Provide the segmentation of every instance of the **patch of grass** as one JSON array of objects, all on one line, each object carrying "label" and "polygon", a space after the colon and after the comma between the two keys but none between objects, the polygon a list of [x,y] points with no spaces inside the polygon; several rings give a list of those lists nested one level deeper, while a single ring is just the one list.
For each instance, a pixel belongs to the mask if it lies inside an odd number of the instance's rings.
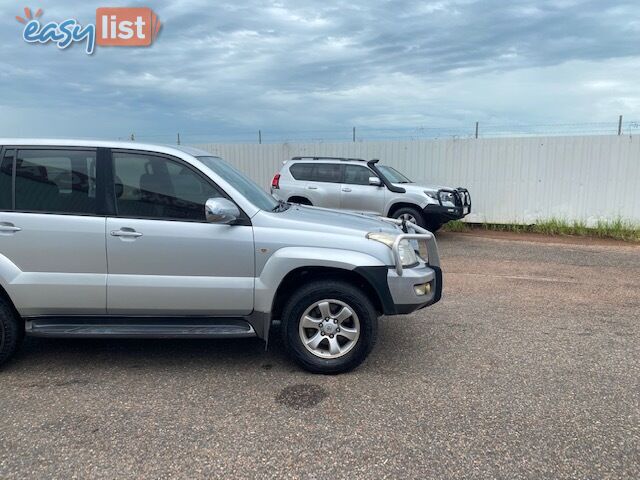
[{"label": "patch of grass", "polygon": [[640,242],[640,225],[624,219],[619,218],[612,221],[599,221],[595,227],[588,227],[584,221],[575,221],[571,222],[559,219],[542,220],[533,225],[510,224],[494,224],[490,223],[476,224],[466,223],[458,220],[450,222],[443,227],[443,231],[460,232],[469,231],[473,229],[482,229],[490,231],[503,231],[519,233],[536,233],[548,235],[567,235],[615,239],[632,242]]},{"label": "patch of grass", "polygon": [[460,220],[453,220],[442,226],[442,231],[459,232],[463,232],[471,230],[471,224],[463,222]]}]

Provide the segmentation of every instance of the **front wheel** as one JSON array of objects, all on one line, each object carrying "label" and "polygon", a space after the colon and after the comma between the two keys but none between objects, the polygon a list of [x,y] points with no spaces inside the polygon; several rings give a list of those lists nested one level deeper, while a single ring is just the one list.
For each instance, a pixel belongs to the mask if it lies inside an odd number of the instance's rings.
[{"label": "front wheel", "polygon": [[341,281],[320,280],[302,287],[293,294],[283,312],[283,327],[282,332],[285,344],[292,358],[304,368],[312,373],[335,374],[345,372],[353,369],[363,362],[372,349],[376,341],[378,324],[377,314],[370,300],[361,290]]},{"label": "front wheel", "polygon": [[425,229],[425,222],[424,217],[421,211],[416,208],[410,207],[401,207],[393,213],[393,218],[408,221],[417,225]]}]

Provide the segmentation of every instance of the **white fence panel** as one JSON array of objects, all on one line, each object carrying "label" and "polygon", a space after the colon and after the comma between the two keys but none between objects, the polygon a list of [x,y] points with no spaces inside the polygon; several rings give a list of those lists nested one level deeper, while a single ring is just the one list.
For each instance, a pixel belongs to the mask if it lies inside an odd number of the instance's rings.
[{"label": "white fence panel", "polygon": [[336,143],[232,144],[209,144],[197,146],[224,158],[246,173],[263,187],[268,188],[273,175],[280,169],[283,161],[297,155],[349,156],[368,159],[375,158],[398,169],[414,180],[420,180],[436,185],[469,187],[473,202],[473,213],[465,220],[475,222],[508,223],[534,223],[539,220],[557,218],[568,220],[582,220],[593,226],[598,220],[613,220],[619,218],[640,223],[640,136],[622,136],[529,137],[519,138],[424,140]]}]

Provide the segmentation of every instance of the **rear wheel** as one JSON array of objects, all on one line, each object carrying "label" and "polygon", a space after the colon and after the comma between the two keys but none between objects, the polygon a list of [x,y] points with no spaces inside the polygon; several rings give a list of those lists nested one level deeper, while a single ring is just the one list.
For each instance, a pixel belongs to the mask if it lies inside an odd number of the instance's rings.
[{"label": "rear wheel", "polygon": [[304,197],[299,197],[295,196],[288,199],[288,202],[296,204],[312,206],[312,205],[311,201]]},{"label": "rear wheel", "polygon": [[20,345],[24,335],[24,330],[21,319],[17,316],[10,304],[4,299],[0,297],[0,365],[9,360],[15,353]]},{"label": "rear wheel", "polygon": [[375,344],[378,324],[377,314],[370,300],[361,290],[341,281],[332,281],[327,279],[314,282],[302,287],[293,294],[283,312],[282,331],[284,342],[292,358],[304,368],[312,373],[336,374],[351,370],[363,362]]}]

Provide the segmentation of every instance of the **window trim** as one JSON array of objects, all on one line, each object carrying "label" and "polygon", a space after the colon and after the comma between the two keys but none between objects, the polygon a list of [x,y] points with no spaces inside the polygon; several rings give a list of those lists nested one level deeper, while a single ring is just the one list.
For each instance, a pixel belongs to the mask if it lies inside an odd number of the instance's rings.
[{"label": "window trim", "polygon": [[[50,145],[4,145],[0,154],[0,159],[4,157],[4,153],[9,150],[14,150],[14,155],[12,167],[12,210],[0,210],[1,211],[16,213],[51,215],[78,216],[79,217],[103,217],[107,216],[98,213],[100,200],[97,191],[99,181],[98,170],[99,157],[98,152],[99,148],[95,147]],[[92,213],[68,212],[63,212],[39,210],[16,209],[16,166],[20,150],[73,151],[78,151],[95,152],[96,158],[96,212]]]},{"label": "window trim", "polygon": [[[119,148],[108,148],[108,160],[110,164],[108,183],[109,187],[106,192],[109,196],[108,200],[113,202],[113,208],[111,217],[123,219],[128,219],[179,222],[211,224],[216,225],[205,220],[185,219],[177,219],[153,217],[129,216],[120,215],[117,210],[117,199],[115,195],[115,163],[114,154],[121,153],[132,155],[153,156],[165,159],[171,161],[189,169],[198,177],[218,191],[223,199],[225,198],[234,203],[239,210],[241,215],[237,222],[232,225],[239,225],[250,226],[252,225],[249,217],[239,205],[218,185],[210,178],[197,168],[181,158],[165,153],[146,150]],[[107,200],[107,204],[111,203]]]}]

